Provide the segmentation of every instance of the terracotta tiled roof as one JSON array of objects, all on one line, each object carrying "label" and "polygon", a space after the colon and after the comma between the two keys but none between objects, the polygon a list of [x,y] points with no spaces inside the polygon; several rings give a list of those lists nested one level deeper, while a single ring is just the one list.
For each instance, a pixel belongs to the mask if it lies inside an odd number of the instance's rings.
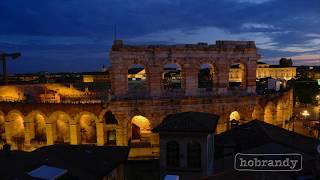
[{"label": "terracotta tiled roof", "polygon": [[215,114],[196,112],[185,112],[181,113],[173,114],[167,116],[157,127],[153,129],[153,132],[160,132],[158,133],[165,132],[192,132],[209,133],[213,133],[215,130],[218,122],[219,116],[215,115]]}]

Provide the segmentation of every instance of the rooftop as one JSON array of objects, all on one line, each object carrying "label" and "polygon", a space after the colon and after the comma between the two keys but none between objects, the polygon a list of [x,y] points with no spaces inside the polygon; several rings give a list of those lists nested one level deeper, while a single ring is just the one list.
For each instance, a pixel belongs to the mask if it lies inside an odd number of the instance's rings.
[{"label": "rooftop", "polygon": [[277,144],[295,151],[296,152],[312,155],[316,154],[316,147],[318,143],[316,139],[310,138],[288,130],[267,123],[259,120],[254,120],[247,123],[240,125],[237,127],[223,133],[216,135],[215,140],[215,145],[217,148],[226,147],[233,147],[242,152],[251,149],[258,147],[262,147],[269,150],[269,144]]},{"label": "rooftop", "polygon": [[172,114],[167,116],[157,127],[152,130],[154,132],[162,133],[163,132],[186,132],[190,133],[194,132],[199,133],[214,133],[218,122],[219,116],[214,114],[198,112],[184,112],[182,113]]},{"label": "rooftop", "polygon": [[81,179],[100,179],[109,173],[120,164],[125,162],[127,159],[129,151],[129,147],[108,147],[88,145],[70,145],[58,144],[55,145],[43,147],[31,152],[15,151],[0,151],[0,160],[5,166],[0,167],[1,178],[6,179],[22,177],[27,173],[43,165],[52,166],[66,170],[74,177]]}]

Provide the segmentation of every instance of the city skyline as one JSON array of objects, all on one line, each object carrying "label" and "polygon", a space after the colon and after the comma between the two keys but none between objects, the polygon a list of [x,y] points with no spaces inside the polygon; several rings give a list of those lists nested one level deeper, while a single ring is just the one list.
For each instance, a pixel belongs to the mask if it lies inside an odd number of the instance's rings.
[{"label": "city skyline", "polygon": [[200,1],[158,1],[144,0],[137,2],[112,0],[108,1],[97,0],[88,2],[84,1],[64,1],[26,2],[16,0],[8,2],[1,2],[0,7],[0,19],[4,22],[0,26],[0,51],[10,52],[19,50],[23,55],[16,61],[8,61],[9,73],[21,73],[45,71],[54,72],[83,71],[97,71],[104,65],[109,65],[108,54],[114,38],[121,39],[130,44],[173,44],[206,42],[213,45],[216,40],[255,40],[262,58],[261,60],[275,65],[281,57],[293,58],[294,65],[315,65],[320,64],[320,35],[317,28],[320,24],[320,2],[315,0],[306,1],[246,0]]}]

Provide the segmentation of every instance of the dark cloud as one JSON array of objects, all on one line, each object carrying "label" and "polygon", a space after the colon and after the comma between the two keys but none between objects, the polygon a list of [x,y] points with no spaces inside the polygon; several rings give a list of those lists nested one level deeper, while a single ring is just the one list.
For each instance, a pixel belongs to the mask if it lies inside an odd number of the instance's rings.
[{"label": "dark cloud", "polygon": [[[284,55],[291,56],[296,56],[297,52],[285,51],[289,47],[307,47],[320,48],[318,44],[310,43],[315,37],[307,35],[319,33],[320,21],[320,0],[303,1],[299,0],[262,0],[258,1],[248,0],[223,0],[219,1],[207,0],[163,0],[159,1],[149,0],[139,0],[135,1],[127,0],[52,0],[48,1],[40,0],[27,1],[23,0],[5,0],[0,2],[0,51],[22,51],[23,56],[18,64],[10,63],[12,71],[36,71],[45,70],[58,71],[77,70],[81,71],[92,70],[106,63],[108,51],[114,37],[114,28],[116,23],[117,37],[127,40],[161,32],[177,30],[185,34],[180,37],[194,36],[205,28],[216,28],[230,34],[230,37],[234,37],[238,34],[245,34],[250,39],[250,33],[258,34],[271,41],[262,43],[273,43],[274,47],[261,46],[266,58],[280,57]],[[220,36],[216,34],[206,38],[211,42]],[[170,39],[161,39],[162,42],[173,43]],[[132,43],[144,43],[143,38],[138,38],[139,42]],[[64,65],[53,66],[58,63],[62,63]],[[179,39],[182,43],[185,39]],[[148,42],[153,41],[147,38]]]}]

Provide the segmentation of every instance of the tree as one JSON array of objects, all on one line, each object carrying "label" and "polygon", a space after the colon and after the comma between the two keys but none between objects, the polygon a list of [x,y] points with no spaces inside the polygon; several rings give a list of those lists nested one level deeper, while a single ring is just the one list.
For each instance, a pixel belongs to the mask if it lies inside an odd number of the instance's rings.
[{"label": "tree", "polygon": [[293,65],[292,60],[293,59],[281,58],[279,61],[279,65],[282,67],[291,67]]}]

